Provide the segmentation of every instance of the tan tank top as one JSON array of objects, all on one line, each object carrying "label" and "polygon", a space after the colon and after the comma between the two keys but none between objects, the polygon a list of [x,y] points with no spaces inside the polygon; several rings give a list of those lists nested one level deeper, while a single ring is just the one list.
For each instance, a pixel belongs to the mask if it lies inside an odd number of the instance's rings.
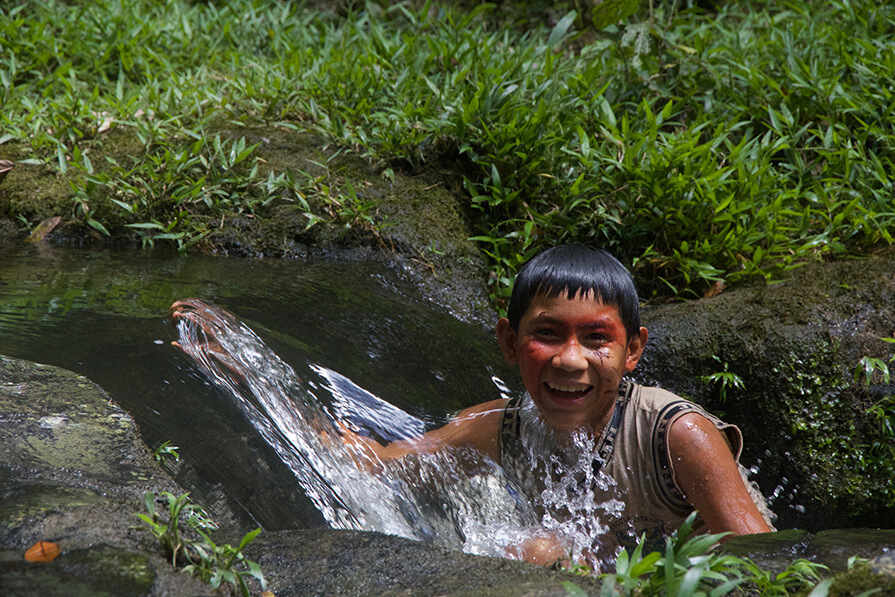
[{"label": "tan tank top", "polygon": [[[675,481],[668,445],[668,431],[674,421],[687,413],[696,412],[710,420],[721,431],[729,446],[752,497],[770,525],[772,515],[759,491],[746,479],[745,470],[738,462],[742,446],[742,435],[738,428],[722,421],[699,406],[663,389],[643,386],[626,381],[621,382],[612,418],[596,443],[592,478],[604,473],[614,481],[614,486],[594,489],[595,500],[618,500],[624,506],[616,512],[603,513],[602,524],[609,528],[599,539],[601,552],[611,557],[618,551],[618,546],[628,548],[636,545],[641,535],[646,534],[647,548],[654,549],[663,547],[665,537],[677,529],[693,510]],[[536,409],[528,395],[511,399],[504,410],[499,445],[499,458],[504,469],[517,476],[522,485],[542,490],[544,470],[537,471],[525,443],[526,417],[537,417]],[[698,518],[693,531],[706,532],[705,526]]]}]

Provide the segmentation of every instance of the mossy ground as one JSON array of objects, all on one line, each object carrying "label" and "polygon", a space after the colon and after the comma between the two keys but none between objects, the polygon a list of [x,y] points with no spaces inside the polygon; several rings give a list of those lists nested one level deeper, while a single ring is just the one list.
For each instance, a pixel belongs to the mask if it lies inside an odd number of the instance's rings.
[{"label": "mossy ground", "polygon": [[[870,564],[862,563],[847,571],[836,575],[828,593],[829,597],[856,597],[860,595],[877,595],[881,597],[895,595],[895,570],[883,573],[877,573],[872,570]],[[800,595],[808,595],[807,590]]]}]

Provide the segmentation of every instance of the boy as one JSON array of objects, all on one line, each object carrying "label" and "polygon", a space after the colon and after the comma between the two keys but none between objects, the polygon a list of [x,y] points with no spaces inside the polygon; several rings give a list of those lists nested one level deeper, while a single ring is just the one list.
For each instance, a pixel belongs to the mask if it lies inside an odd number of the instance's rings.
[{"label": "boy", "polygon": [[[568,245],[552,248],[536,256],[521,269],[513,289],[507,316],[497,321],[496,334],[503,355],[509,364],[518,366],[527,395],[519,398],[495,400],[464,409],[445,426],[416,438],[383,445],[343,428],[343,440],[359,454],[357,461],[373,469],[382,461],[416,453],[469,446],[487,455],[530,491],[540,508],[561,519],[564,506],[545,498],[544,489],[560,487],[568,494],[571,485],[561,478],[584,457],[588,464],[571,488],[606,506],[595,550],[610,555],[645,534],[655,548],[696,509],[699,514],[696,530],[737,535],[772,531],[762,496],[747,483],[737,462],[742,443],[740,430],[717,419],[694,404],[661,389],[644,387],[623,379],[624,373],[634,371],[649,336],[640,323],[638,297],[629,272],[609,253],[586,246]],[[559,535],[541,535],[509,550],[511,555],[537,563],[550,563],[569,555]],[[548,451],[567,453],[563,459],[543,452],[544,442],[532,437],[544,432],[551,437]]]}]

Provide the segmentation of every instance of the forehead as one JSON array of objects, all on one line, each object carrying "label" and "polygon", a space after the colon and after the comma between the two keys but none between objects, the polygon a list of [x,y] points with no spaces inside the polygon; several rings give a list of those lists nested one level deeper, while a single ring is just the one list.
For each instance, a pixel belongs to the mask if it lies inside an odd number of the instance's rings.
[{"label": "forehead", "polygon": [[523,316],[522,320],[547,319],[568,319],[602,321],[610,320],[614,322],[621,322],[621,317],[617,306],[608,304],[597,298],[591,290],[585,293],[579,293],[571,297],[565,291],[554,298],[544,293],[536,294]]}]

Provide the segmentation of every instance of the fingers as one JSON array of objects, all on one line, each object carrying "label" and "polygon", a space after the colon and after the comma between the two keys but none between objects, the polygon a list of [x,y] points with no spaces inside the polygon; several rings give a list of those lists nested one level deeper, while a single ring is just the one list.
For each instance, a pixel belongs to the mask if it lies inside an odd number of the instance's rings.
[{"label": "fingers", "polygon": [[173,303],[170,308],[173,312],[173,316],[176,317],[182,316],[184,312],[188,312],[206,310],[209,308],[208,304],[198,299],[189,298],[185,299],[179,300]]}]

